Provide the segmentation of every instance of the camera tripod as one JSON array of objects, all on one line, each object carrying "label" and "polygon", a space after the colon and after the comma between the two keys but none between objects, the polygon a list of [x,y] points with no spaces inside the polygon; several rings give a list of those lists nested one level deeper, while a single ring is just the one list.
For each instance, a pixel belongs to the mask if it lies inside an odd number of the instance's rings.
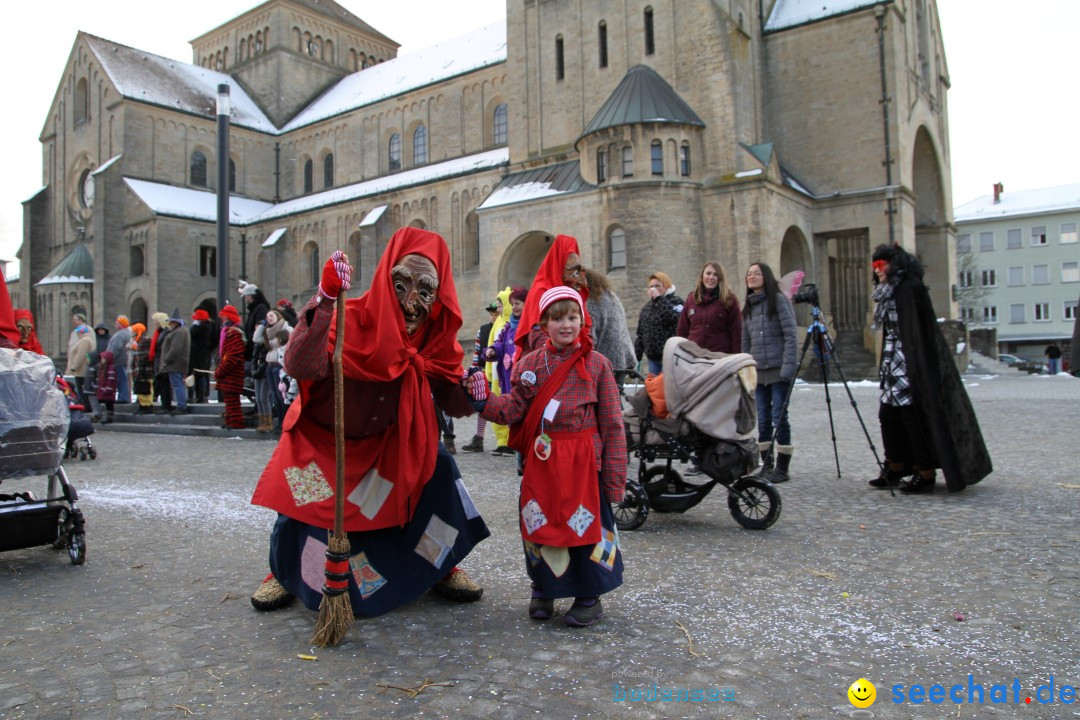
[{"label": "camera tripod", "polygon": [[[812,322],[807,330],[794,376],[788,387],[779,416],[783,417],[787,411],[797,376],[803,365],[808,349],[812,346],[819,361],[822,382],[824,389],[832,443],[837,470],[837,477],[841,479],[841,472],[829,385],[829,360],[831,360],[842,383],[878,466],[883,468],[883,463],[880,458],[859,410],[858,406],[845,376],[834,346],[822,317],[820,306],[816,302],[811,305]],[[770,453],[775,453],[777,435],[779,423],[775,423],[770,444]],[[890,493],[895,494],[890,486]]]}]

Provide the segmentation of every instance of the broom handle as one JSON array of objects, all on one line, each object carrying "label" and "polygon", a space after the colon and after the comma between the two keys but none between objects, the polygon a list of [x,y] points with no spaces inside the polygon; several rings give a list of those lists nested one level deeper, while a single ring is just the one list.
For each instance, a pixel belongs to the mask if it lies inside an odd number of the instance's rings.
[{"label": "broom handle", "polygon": [[344,478],[345,458],[344,424],[343,355],[345,324],[345,291],[341,289],[336,301],[336,340],[333,357],[334,375],[334,413],[336,471],[334,536],[343,537],[344,496],[345,486]]}]

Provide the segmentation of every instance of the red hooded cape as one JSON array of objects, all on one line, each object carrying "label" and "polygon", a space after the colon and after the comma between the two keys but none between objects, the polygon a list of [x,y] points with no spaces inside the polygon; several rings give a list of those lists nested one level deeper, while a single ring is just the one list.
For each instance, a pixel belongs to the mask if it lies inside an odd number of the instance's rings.
[{"label": "red hooded cape", "polygon": [[[15,348],[18,346],[20,335],[16,326],[12,305],[7,287],[7,282],[0,278],[0,335],[9,343],[11,348]],[[7,346],[2,342],[0,342],[0,346]]]},{"label": "red hooded cape", "polygon": [[[21,342],[17,337],[17,343],[19,348],[37,353],[38,354],[45,355],[44,351],[36,335],[36,326],[31,311],[26,309],[16,309],[14,312],[14,319],[16,322],[21,319],[28,319],[31,325],[32,330],[26,342]],[[18,332],[16,327],[16,334]]]},{"label": "red hooded cape", "polygon": [[[344,377],[367,382],[400,382],[400,396],[396,421],[384,435],[346,440],[346,495],[370,501],[381,492],[374,482],[358,491],[357,487],[372,468],[393,487],[372,512],[365,512],[372,506],[346,501],[345,530],[350,531],[370,530],[406,523],[435,467],[439,434],[428,377],[434,377],[457,383],[462,375],[464,354],[456,336],[463,322],[453,280],[448,249],[441,235],[407,226],[394,233],[377,266],[371,288],[359,298],[345,300]],[[252,501],[318,527],[333,527],[333,497],[318,499],[326,494],[317,483],[311,500],[298,506],[295,494],[281,481],[307,482],[311,474],[304,472],[313,461],[332,488],[335,462],[333,432],[302,419],[301,406],[309,399],[310,383],[300,382],[300,395],[290,410],[278,448],[262,476]],[[412,338],[406,333],[403,315],[395,293],[390,271],[403,256],[416,253],[432,261],[439,274],[439,291],[428,320]],[[332,356],[336,335],[336,312],[331,327],[327,351]]]},{"label": "red hooded cape", "polygon": [[[545,292],[553,287],[564,285],[563,275],[569,254],[573,253],[581,257],[576,239],[570,236],[558,235],[541,264],[529,290],[518,326],[515,342],[518,348],[518,358],[522,355],[528,345],[529,334],[533,326],[540,322],[540,299]],[[591,318],[583,307],[583,326],[581,336],[582,344],[587,344],[586,355],[592,346],[591,335]],[[588,300],[589,292],[587,287],[578,290],[584,304]]]}]

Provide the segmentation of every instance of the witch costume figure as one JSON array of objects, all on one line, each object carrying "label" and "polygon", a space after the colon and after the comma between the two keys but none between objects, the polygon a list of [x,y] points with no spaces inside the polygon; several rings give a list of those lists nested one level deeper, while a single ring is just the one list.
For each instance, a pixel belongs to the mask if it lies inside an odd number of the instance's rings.
[{"label": "witch costume figure", "polygon": [[[354,616],[374,617],[410,602],[429,589],[456,601],[478,601],[483,590],[456,566],[489,532],[471,499],[453,458],[440,443],[439,409],[457,418],[474,412],[462,384],[464,352],[456,339],[462,320],[445,241],[437,234],[410,227],[395,232],[378,264],[370,290],[358,298],[346,299],[343,359],[345,424],[345,527],[350,543],[348,593]],[[349,287],[352,269],[340,250],[325,265],[318,293],[302,310],[285,352],[284,367],[299,383],[299,394],[286,415],[279,444],[258,482],[251,502],[279,512],[270,538],[270,574],[250,600],[257,609],[270,610],[287,605],[295,595],[311,610],[317,610],[323,595],[325,553],[335,514],[334,395],[332,355],[336,339],[335,297]]]},{"label": "witch costume figure", "polygon": [[880,366],[880,389],[879,418],[886,460],[879,477],[868,482],[872,488],[898,487],[902,493],[933,493],[936,481],[936,467],[942,470],[948,492],[956,492],[976,483],[992,472],[992,464],[973,408],[940,327],[923,278],[924,270],[917,259],[898,245],[879,245],[872,256],[875,287],[873,295],[876,304],[874,326],[882,329],[883,339]]}]

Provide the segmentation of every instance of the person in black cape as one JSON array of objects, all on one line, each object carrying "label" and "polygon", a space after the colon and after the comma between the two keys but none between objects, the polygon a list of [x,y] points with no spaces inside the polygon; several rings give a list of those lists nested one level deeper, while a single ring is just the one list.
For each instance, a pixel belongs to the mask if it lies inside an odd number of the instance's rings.
[{"label": "person in black cape", "polygon": [[927,289],[923,282],[923,268],[914,256],[895,244],[878,246],[873,254],[876,311],[873,326],[882,328],[883,338],[880,372],[880,395],[879,417],[886,460],[880,476],[869,482],[871,486],[881,488],[898,485],[903,493],[932,493],[936,482],[936,468],[941,468],[948,492],[957,492],[980,481],[992,471],[992,464],[978,422],[947,343],[941,330]]}]

